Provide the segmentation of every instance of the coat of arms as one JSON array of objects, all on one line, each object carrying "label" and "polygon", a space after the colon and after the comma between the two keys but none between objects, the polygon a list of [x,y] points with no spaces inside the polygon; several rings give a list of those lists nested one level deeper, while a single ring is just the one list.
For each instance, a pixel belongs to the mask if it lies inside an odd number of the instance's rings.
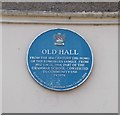
[{"label": "coat of arms", "polygon": [[61,46],[64,45],[65,35],[60,34],[62,33],[58,33],[54,35],[55,39],[55,43],[53,44]]}]

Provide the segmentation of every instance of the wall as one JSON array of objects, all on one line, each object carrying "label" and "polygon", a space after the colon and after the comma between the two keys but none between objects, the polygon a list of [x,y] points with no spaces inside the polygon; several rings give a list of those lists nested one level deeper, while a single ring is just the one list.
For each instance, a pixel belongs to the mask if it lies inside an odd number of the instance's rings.
[{"label": "wall", "polygon": [[[118,111],[117,106],[118,108],[118,65],[118,29],[117,25],[72,25],[42,24],[22,24],[2,23],[2,31],[3,59],[3,101],[2,105],[3,109],[3,113],[8,113],[7,112],[11,113],[19,112],[23,113],[26,112],[31,113],[48,112],[61,112],[59,113],[67,112],[94,113],[98,112],[99,113],[117,113]],[[56,92],[48,90],[42,87],[35,82],[31,77],[27,69],[26,62],[26,56],[27,50],[31,42],[38,34],[52,28],[67,28],[77,32],[83,36],[87,40],[91,47],[93,51],[94,57],[94,66],[91,74],[88,80],[81,86],[73,90],[65,92]]]}]

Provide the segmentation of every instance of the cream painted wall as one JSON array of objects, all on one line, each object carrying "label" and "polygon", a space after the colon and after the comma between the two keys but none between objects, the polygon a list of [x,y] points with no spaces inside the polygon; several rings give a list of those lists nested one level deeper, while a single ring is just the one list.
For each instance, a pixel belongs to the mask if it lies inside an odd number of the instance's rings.
[{"label": "cream painted wall", "polygon": [[[3,33],[2,39],[3,39],[2,43],[3,47],[2,52],[3,50],[3,92],[2,97],[3,95],[3,101],[2,105],[3,109],[2,113],[19,113],[17,112],[25,113],[30,113],[53,112],[67,113],[65,112],[94,113],[117,113],[118,111],[118,71],[118,29],[117,25],[103,25],[99,26],[87,25],[53,25],[31,24],[3,24],[2,35]],[[94,57],[94,66],[91,74],[88,80],[81,86],[73,90],[65,92],[56,92],[48,90],[42,87],[35,82],[31,77],[27,69],[26,62],[26,55],[28,47],[31,42],[38,34],[52,28],[67,28],[77,32],[83,36],[87,40],[91,47],[93,51]]]},{"label": "cream painted wall", "polygon": [[[0,100],[0,113],[2,113],[2,24],[0,24],[0,93],[1,91]],[[0,18],[1,20],[1,16]]]}]

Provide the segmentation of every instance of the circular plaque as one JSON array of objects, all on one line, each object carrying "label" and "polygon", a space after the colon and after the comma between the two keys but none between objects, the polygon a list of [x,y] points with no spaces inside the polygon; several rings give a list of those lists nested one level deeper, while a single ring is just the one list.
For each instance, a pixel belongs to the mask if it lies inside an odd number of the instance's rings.
[{"label": "circular plaque", "polygon": [[64,91],[72,89],[82,84],[88,77],[91,71],[93,64],[93,57],[92,52],[89,45],[88,44],[81,36],[74,32],[70,30],[64,29],[52,29],[41,34],[32,42],[29,48],[27,55],[27,63],[28,69],[31,75],[34,79],[37,82],[44,87],[52,90],[59,91]]}]

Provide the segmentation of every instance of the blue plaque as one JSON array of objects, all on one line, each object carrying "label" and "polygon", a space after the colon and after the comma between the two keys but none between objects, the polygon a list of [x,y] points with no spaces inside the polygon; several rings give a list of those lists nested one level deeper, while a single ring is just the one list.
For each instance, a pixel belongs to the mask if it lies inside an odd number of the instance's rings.
[{"label": "blue plaque", "polygon": [[44,87],[52,90],[59,91],[64,91],[72,89],[82,84],[88,77],[92,69],[93,63],[93,55],[90,47],[83,37],[82,37],[76,33],[70,30],[64,29],[53,29],[43,33],[37,37],[36,38],[31,44],[28,51],[27,56],[27,63],[28,69],[31,75],[34,79],[37,82]]}]

